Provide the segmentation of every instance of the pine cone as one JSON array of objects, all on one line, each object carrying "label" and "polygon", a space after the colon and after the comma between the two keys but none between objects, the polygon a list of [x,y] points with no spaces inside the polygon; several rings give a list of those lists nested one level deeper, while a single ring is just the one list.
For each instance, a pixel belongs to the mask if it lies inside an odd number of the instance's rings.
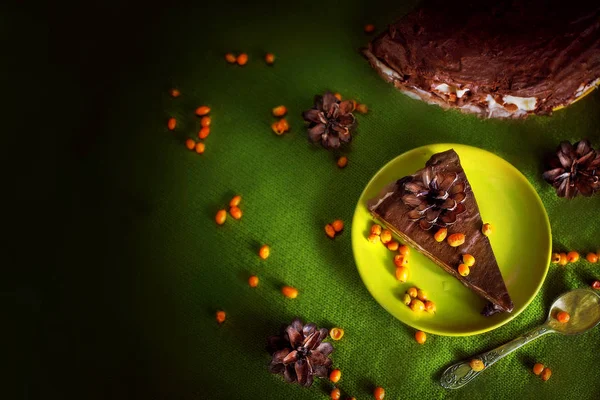
[{"label": "pine cone", "polygon": [[332,361],[328,356],[333,350],[332,343],[322,342],[328,335],[328,329],[319,329],[312,323],[304,325],[300,319],[296,318],[291,324],[283,329],[281,336],[273,336],[269,338],[269,351],[272,355],[272,360],[269,369],[271,373],[283,375],[286,381],[290,383],[298,382],[301,386],[308,387],[312,385],[314,375],[325,379],[329,374]]},{"label": "pine cone", "polygon": [[589,140],[582,140],[573,145],[567,141],[561,142],[556,152],[556,156],[551,159],[549,164],[549,168],[543,175],[544,179],[555,187],[559,197],[565,197],[571,199],[575,197],[580,193],[584,196],[590,196],[600,189],[600,154],[591,148]]},{"label": "pine cone", "polygon": [[347,143],[352,139],[351,133],[356,125],[356,120],[352,113],[354,106],[352,101],[339,101],[332,93],[328,92],[321,96],[315,96],[315,103],[313,108],[304,112],[303,115],[304,120],[310,123],[308,127],[308,133],[309,139],[313,142],[321,141],[322,146],[328,149],[330,148],[334,149],[339,148],[342,142]]},{"label": "pine cone", "polygon": [[414,221],[419,221],[419,226],[426,231],[434,226],[446,227],[455,223],[459,214],[463,213],[466,209],[463,203],[466,198],[465,188],[466,188],[465,182],[459,179],[457,173],[438,174],[434,175],[433,171],[431,167],[426,167],[417,174],[408,177],[402,182],[404,186],[404,194],[401,201],[414,208],[408,214],[409,218]]}]

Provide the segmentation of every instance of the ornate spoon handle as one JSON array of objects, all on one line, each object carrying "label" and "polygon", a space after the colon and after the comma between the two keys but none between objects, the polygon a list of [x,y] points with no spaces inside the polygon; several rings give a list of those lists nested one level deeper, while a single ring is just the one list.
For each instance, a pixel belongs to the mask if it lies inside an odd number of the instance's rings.
[{"label": "ornate spoon handle", "polygon": [[459,362],[447,368],[442,375],[441,380],[441,384],[444,388],[451,389],[456,389],[462,387],[475,378],[482,372],[499,360],[526,344],[535,339],[548,333],[555,332],[545,324],[536,328],[524,335],[494,349],[473,358],[480,359],[484,364],[485,368],[481,371],[474,371],[469,364],[470,360]]}]

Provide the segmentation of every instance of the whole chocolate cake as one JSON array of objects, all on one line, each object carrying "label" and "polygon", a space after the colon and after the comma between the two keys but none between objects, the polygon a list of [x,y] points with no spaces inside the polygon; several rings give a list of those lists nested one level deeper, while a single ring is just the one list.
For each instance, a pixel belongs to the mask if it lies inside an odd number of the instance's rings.
[{"label": "whole chocolate cake", "polygon": [[529,1],[455,2],[431,0],[390,26],[388,30],[373,40],[364,53],[382,77],[410,96],[446,108],[454,108],[486,117],[518,118],[533,114],[549,114],[554,110],[573,103],[600,84],[600,2],[575,0],[567,2],[533,0]]}]

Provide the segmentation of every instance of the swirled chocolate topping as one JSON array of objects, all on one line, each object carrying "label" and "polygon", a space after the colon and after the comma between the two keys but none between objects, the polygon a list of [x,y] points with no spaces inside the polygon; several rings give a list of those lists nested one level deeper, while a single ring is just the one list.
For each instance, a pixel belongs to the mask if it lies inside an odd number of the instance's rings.
[{"label": "swirled chocolate topping", "polygon": [[568,2],[534,0],[530,1],[454,2],[431,0],[390,26],[388,30],[374,39],[364,53],[381,75],[400,89],[413,97],[448,108],[455,108],[489,117],[523,117],[529,114],[550,114],[553,110],[570,104],[588,92],[600,83],[600,3],[576,0]]}]

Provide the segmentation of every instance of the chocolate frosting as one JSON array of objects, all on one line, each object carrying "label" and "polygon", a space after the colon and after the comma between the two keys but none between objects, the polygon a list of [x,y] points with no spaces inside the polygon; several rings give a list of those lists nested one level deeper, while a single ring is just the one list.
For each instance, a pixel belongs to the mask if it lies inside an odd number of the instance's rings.
[{"label": "chocolate frosting", "polygon": [[[448,235],[455,233],[463,233],[467,236],[465,243],[458,247],[451,247],[446,242],[438,243],[434,238],[435,228],[431,230],[423,230],[418,223],[409,219],[406,214],[413,208],[403,203],[401,197],[405,194],[403,185],[404,177],[384,190],[382,194],[369,202],[369,207],[373,215],[403,240],[413,246],[458,279],[466,286],[504,311],[511,312],[514,307],[504,282],[490,243],[488,238],[481,233],[482,219],[475,198],[456,152],[452,149],[441,153],[434,154],[425,165],[433,167],[434,173],[457,173],[460,180],[465,181],[467,197],[464,202],[467,210],[460,215],[455,224],[448,228]],[[476,261],[469,275],[464,277],[457,273],[457,267],[461,262],[462,254],[467,253],[473,255]]]},{"label": "chocolate frosting", "polygon": [[[424,100],[447,107],[458,107],[464,111],[503,117],[512,116],[520,117],[529,113],[548,114],[556,107],[570,104],[582,94],[582,88],[600,78],[600,2],[574,0],[566,2],[532,0],[528,1],[455,2],[431,0],[424,3],[422,7],[408,14],[371,42],[365,54],[384,77],[398,87],[412,92]],[[505,95],[537,99],[534,111],[515,110],[515,104],[504,103],[503,99]],[[435,87],[444,83],[458,89],[469,89],[461,98],[434,91]],[[487,95],[492,96],[502,110],[491,112]]]}]

